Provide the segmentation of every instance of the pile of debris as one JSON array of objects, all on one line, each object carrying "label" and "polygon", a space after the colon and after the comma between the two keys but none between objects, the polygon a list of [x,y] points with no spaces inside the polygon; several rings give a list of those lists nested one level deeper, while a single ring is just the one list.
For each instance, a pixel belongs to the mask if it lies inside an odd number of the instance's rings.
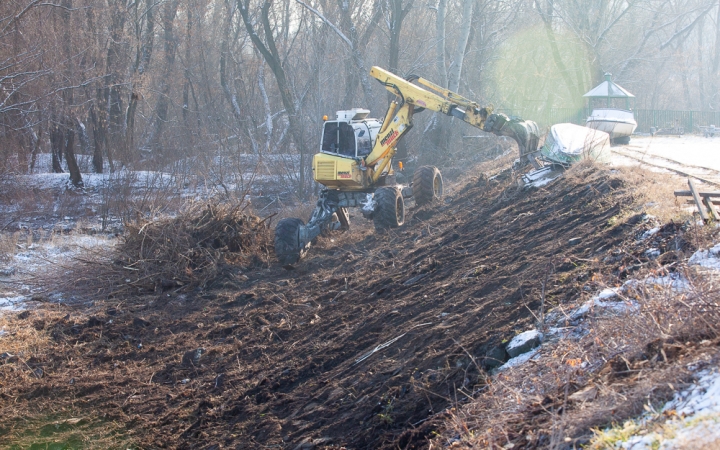
[{"label": "pile of debris", "polygon": [[203,287],[215,280],[223,273],[223,267],[231,265],[241,271],[267,263],[271,242],[268,220],[246,213],[243,205],[206,204],[193,206],[171,219],[128,225],[124,242],[118,247],[118,256],[112,264],[123,272],[122,283],[144,291],[156,291],[178,288]]}]

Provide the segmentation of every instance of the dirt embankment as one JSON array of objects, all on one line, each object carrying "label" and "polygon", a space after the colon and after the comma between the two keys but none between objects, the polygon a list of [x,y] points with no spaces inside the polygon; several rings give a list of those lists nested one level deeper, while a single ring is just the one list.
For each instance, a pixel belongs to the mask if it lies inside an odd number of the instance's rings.
[{"label": "dirt embankment", "polygon": [[545,308],[578,298],[596,273],[622,275],[643,265],[642,254],[602,259],[617,245],[638,231],[634,225],[621,222],[634,200],[619,175],[590,166],[577,168],[542,189],[520,190],[508,170],[492,178],[477,177],[439,206],[417,210],[403,228],[382,234],[358,231],[322,240],[296,269],[289,272],[275,265],[238,271],[212,288],[183,293],[167,291],[96,302],[90,317],[79,308],[43,309],[10,320],[35,326],[38,342],[30,357],[0,360],[0,440],[21,444],[60,442],[75,446],[135,445],[142,448],[325,448],[423,448],[434,433],[445,409],[485,388],[486,368],[495,364],[492,357],[504,358],[500,344],[534,325],[544,286]]}]

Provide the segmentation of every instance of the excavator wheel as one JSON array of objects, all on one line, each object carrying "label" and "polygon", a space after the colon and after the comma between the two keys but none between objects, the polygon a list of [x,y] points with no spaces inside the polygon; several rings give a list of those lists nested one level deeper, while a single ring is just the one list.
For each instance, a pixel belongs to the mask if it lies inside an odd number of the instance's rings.
[{"label": "excavator wheel", "polygon": [[276,255],[280,263],[284,266],[294,264],[299,261],[307,249],[301,248],[299,232],[304,223],[301,219],[293,218],[286,218],[279,221],[275,229],[275,235],[274,242]]},{"label": "excavator wheel", "polygon": [[443,194],[443,182],[440,170],[433,166],[421,166],[414,172],[412,185],[414,198],[417,206],[420,206],[438,201],[440,200]]},{"label": "excavator wheel", "polygon": [[404,203],[402,195],[400,191],[394,187],[380,187],[375,191],[374,198],[377,206],[373,215],[374,224],[376,229],[380,230],[399,227],[403,225],[405,217]]}]

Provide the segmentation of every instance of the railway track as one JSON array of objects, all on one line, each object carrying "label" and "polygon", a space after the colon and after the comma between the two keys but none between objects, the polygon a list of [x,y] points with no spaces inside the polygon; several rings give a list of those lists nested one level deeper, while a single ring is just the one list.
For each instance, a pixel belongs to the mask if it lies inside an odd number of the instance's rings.
[{"label": "railway track", "polygon": [[629,147],[624,147],[622,150],[628,151],[645,156],[652,158],[663,160],[671,163],[690,168],[709,171],[718,174],[720,177],[720,171],[718,170],[707,167],[688,164],[683,163],[679,161],[669,158],[661,156],[653,155],[649,155],[644,151]]},{"label": "railway track", "polygon": [[[645,165],[670,171],[678,174],[682,176],[692,178],[707,184],[720,187],[720,183],[688,172],[680,169],[647,161],[646,158],[650,158],[667,162],[679,166],[683,168],[701,170],[711,172],[720,178],[720,171],[702,166],[689,165],[669,158],[654,155],[650,155],[638,150],[627,148],[620,150],[613,147],[612,152],[624,157],[635,160]],[[631,154],[629,153],[641,154],[643,158]]]}]

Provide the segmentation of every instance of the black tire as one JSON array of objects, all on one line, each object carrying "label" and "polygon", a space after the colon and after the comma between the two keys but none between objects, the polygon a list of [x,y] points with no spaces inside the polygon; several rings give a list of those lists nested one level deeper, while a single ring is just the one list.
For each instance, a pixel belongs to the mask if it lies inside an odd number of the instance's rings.
[{"label": "black tire", "polygon": [[405,216],[404,203],[402,195],[400,191],[394,187],[380,187],[375,191],[374,198],[376,204],[376,208],[373,217],[374,224],[376,229],[380,230],[399,227],[404,224]]},{"label": "black tire", "polygon": [[443,192],[443,182],[440,170],[433,166],[421,166],[414,172],[412,186],[414,198],[417,206],[420,206],[438,201],[442,198]]},{"label": "black tire", "polygon": [[275,233],[274,244],[276,257],[283,266],[295,264],[304,256],[306,249],[301,247],[299,231],[304,224],[301,219],[293,218],[287,218],[279,221],[275,229]]}]

